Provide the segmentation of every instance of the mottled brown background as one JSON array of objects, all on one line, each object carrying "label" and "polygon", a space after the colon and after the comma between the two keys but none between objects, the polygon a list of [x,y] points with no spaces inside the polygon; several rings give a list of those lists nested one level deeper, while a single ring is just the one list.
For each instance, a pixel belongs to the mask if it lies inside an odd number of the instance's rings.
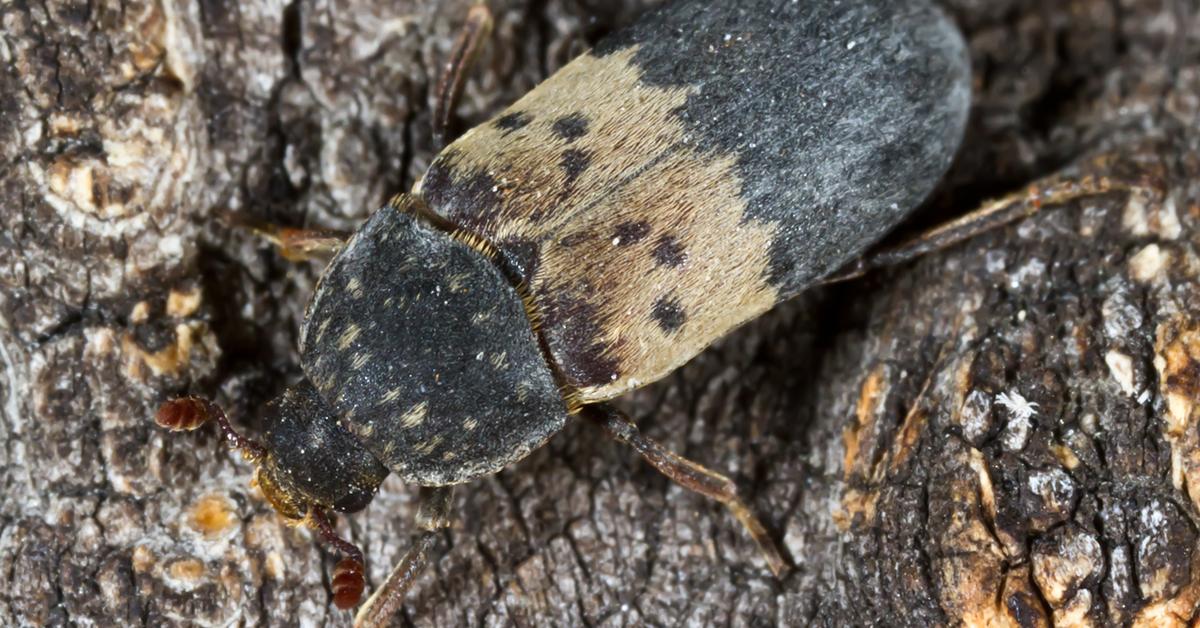
[{"label": "mottled brown background", "polygon": [[[798,567],[789,578],[774,581],[735,522],[717,506],[673,486],[586,425],[571,425],[547,447],[511,469],[458,492],[459,521],[440,544],[445,554],[419,582],[401,621],[418,625],[940,624],[1188,624],[1200,617],[1200,130],[1200,9],[1195,0],[946,0],[970,40],[977,98],[966,142],[947,182],[916,222],[962,213],[988,199],[1061,178],[1105,180],[1115,191],[1047,205],[1040,215],[907,267],[811,293],[729,337],[678,373],[625,401],[649,435],[736,478]],[[390,193],[407,188],[430,160],[430,82],[468,3],[429,2],[4,0],[0,5],[0,472],[0,625],[348,623],[330,604],[326,578],[334,558],[311,544],[309,532],[283,527],[247,483],[251,470],[209,432],[172,437],[153,427],[152,413],[163,397],[187,391],[216,395],[242,426],[257,427],[256,408],[297,374],[296,329],[319,266],[287,263],[228,218],[351,229]],[[470,124],[483,120],[649,1],[494,0],[497,31],[469,85],[461,112]],[[370,581],[377,584],[408,542],[414,490],[391,481],[369,510],[339,525],[367,550]],[[1002,392],[1040,404],[1027,424],[996,400]]]}]

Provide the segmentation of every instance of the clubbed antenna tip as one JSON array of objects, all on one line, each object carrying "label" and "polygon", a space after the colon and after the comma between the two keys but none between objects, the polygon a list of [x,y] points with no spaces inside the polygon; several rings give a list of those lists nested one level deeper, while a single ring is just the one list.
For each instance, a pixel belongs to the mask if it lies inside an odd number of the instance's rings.
[{"label": "clubbed antenna tip", "polygon": [[335,566],[331,582],[334,603],[337,608],[347,610],[356,606],[359,602],[365,587],[364,562],[361,550],[355,545],[339,537],[333,528],[323,509],[319,507],[312,507],[309,512],[310,522],[324,540],[345,556]]},{"label": "clubbed antenna tip", "polygon": [[206,411],[203,403],[200,399],[192,397],[185,397],[164,402],[159,408],[155,418],[156,424],[171,431],[190,431],[198,428],[208,421],[210,417]]},{"label": "clubbed antenna tip", "polygon": [[225,440],[233,447],[240,450],[246,458],[257,461],[265,457],[266,451],[261,444],[238,433],[229,422],[223,410],[211,401],[198,397],[191,396],[166,401],[160,407],[155,418],[156,424],[171,431],[188,431],[195,430],[211,420],[216,422]]},{"label": "clubbed antenna tip", "polygon": [[365,586],[364,573],[364,567],[362,563],[352,558],[342,558],[335,567],[331,583],[334,604],[338,609],[347,610],[354,608],[359,602]]}]

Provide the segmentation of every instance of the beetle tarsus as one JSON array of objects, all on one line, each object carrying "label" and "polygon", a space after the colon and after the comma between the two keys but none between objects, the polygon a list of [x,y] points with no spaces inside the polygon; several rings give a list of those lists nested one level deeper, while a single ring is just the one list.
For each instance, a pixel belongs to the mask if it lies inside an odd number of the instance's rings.
[{"label": "beetle tarsus", "polygon": [[435,144],[439,150],[453,140],[450,136],[453,112],[459,100],[466,76],[477,56],[483,42],[489,35],[492,29],[493,21],[492,14],[485,4],[480,3],[472,6],[468,13],[460,34],[446,63],[437,87],[432,121]]},{"label": "beetle tarsus", "polygon": [[452,487],[421,488],[421,504],[415,521],[424,531],[414,539],[413,544],[382,584],[359,610],[354,621],[355,628],[369,628],[386,625],[391,617],[402,607],[408,590],[417,577],[423,572],[439,530],[449,527]]},{"label": "beetle tarsus", "polygon": [[581,415],[597,423],[611,438],[631,447],[659,472],[683,487],[720,502],[728,508],[755,541],[773,574],[779,577],[789,570],[789,565],[762,523],[743,500],[738,496],[736,484],[727,477],[670,451],[657,442],[642,435],[631,419],[618,409],[606,404],[584,406]]}]

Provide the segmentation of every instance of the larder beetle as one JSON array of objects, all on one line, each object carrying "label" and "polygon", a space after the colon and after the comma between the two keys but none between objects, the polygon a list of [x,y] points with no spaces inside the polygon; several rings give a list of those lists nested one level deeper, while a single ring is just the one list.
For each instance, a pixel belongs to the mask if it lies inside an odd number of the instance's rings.
[{"label": "larder beetle", "polygon": [[[281,517],[307,522],[344,554],[331,581],[339,608],[356,606],[364,586],[362,553],[332,531],[327,511],[353,512],[366,507],[389,472],[423,488],[418,525],[424,532],[357,617],[374,624],[396,611],[433,545],[436,530],[449,525],[451,487],[496,472],[542,445],[576,415],[593,421],[672,480],[725,504],[758,544],[776,575],[788,565],[758,519],[740,499],[731,480],[667,450],[639,433],[631,421],[606,401],[664,377],[720,337],[856,259],[924,199],[945,172],[961,139],[970,102],[970,72],[964,42],[953,24],[927,0],[743,0],[735,2],[680,0],[659,7],[573,61],[502,113],[445,147],[410,193],[394,197],[345,242],[322,232],[282,230],[270,234],[289,257],[336,251],[313,295],[301,333],[302,379],[267,406],[268,431],[261,444],[238,435],[214,403],[192,397],[166,402],[156,418],[165,428],[192,429],[211,419],[256,465],[257,484]],[[490,13],[474,7],[450,62],[434,114],[435,137],[444,138],[464,70],[490,28]]]}]

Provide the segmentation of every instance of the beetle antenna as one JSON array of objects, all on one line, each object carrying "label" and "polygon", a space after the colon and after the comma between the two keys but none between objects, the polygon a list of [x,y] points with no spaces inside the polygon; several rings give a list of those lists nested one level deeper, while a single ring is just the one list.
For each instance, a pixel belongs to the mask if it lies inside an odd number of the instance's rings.
[{"label": "beetle antenna", "polygon": [[352,608],[358,604],[365,586],[363,554],[357,546],[339,537],[327,518],[323,509],[312,505],[309,511],[310,520],[324,541],[331,545],[344,555],[334,568],[331,586],[335,606],[344,610]]},{"label": "beetle antenna", "polygon": [[243,453],[243,457],[256,462],[266,457],[266,448],[258,442],[242,435],[230,424],[224,411],[212,401],[194,396],[189,396],[163,402],[156,415],[155,420],[158,425],[172,431],[188,431],[195,430],[211,420],[215,420],[226,442]]}]

